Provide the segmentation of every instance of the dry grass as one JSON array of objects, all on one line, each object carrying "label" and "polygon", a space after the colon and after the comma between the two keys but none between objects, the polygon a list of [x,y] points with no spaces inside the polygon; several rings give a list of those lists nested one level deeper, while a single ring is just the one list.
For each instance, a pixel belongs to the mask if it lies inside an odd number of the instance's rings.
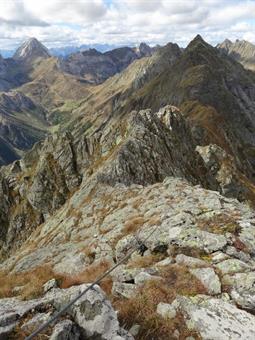
[{"label": "dry grass", "polygon": [[238,223],[236,222],[235,215],[220,214],[213,217],[209,219],[201,219],[196,222],[198,226],[201,230],[203,230],[217,234],[224,234],[228,232],[236,234],[239,232],[240,227]]},{"label": "dry grass", "polygon": [[158,262],[164,259],[164,255],[162,254],[151,254],[153,255],[141,256],[134,258],[136,259],[131,259],[128,263],[128,267],[131,268],[145,268],[149,267]]},{"label": "dry grass", "polygon": [[123,234],[127,234],[134,233],[142,226],[143,226],[146,221],[142,216],[138,216],[131,219],[125,223],[123,231]]},{"label": "dry grass", "polygon": [[159,216],[154,216],[147,221],[148,226],[159,226],[161,224],[161,220]]},{"label": "dry grass", "polygon": [[0,272],[0,298],[15,296],[15,292],[13,291],[15,287],[22,287],[19,293],[16,293],[16,295],[19,294],[23,300],[29,299],[36,298],[42,294],[43,290],[43,284],[49,280],[55,278],[61,280],[61,276],[55,274],[50,266],[44,266],[40,267],[37,267],[29,272],[25,272],[13,274],[8,274],[4,272]]},{"label": "dry grass", "polygon": [[208,260],[210,259],[210,255],[207,254],[204,250],[197,248],[185,247],[181,247],[174,245],[172,245],[171,248],[171,253],[170,251],[171,256],[175,257],[180,254],[184,254],[184,255],[196,258]]},{"label": "dry grass", "polygon": [[145,284],[134,298],[128,299],[117,299],[113,300],[113,306],[118,312],[119,319],[122,325],[127,328],[131,327],[134,324],[139,324],[141,328],[136,340],[147,340],[156,339],[167,340],[174,339],[173,333],[177,328],[180,333],[180,339],[184,339],[188,336],[192,336],[196,339],[202,339],[199,335],[187,329],[182,315],[179,312],[174,319],[164,319],[159,315],[156,312],[157,305],[161,302],[170,303],[174,300],[177,294],[184,295],[193,295],[207,292],[201,284],[195,277],[191,275],[187,269],[174,265],[165,268],[162,272],[164,279],[162,282],[154,282],[152,281]]},{"label": "dry grass", "polygon": [[[94,281],[101,275],[111,267],[110,261],[102,260],[99,262],[91,265],[86,268],[86,270],[76,275],[68,276],[63,277],[62,281],[61,282],[61,288],[68,288],[75,285],[79,285],[85,283],[90,283]],[[110,294],[112,286],[112,282],[110,278],[107,278],[101,282],[100,285],[103,290],[108,294]]]}]

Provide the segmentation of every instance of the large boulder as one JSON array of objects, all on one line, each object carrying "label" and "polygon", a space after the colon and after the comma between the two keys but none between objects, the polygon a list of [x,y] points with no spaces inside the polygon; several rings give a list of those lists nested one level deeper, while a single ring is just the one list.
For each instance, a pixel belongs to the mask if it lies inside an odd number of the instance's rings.
[{"label": "large boulder", "polygon": [[[116,313],[102,290],[98,286],[94,286],[94,288],[90,290],[72,305],[66,313],[61,316],[61,320],[58,320],[51,334],[51,340],[63,340],[80,339],[80,336],[91,339],[114,340],[131,340],[134,338],[120,327]],[[84,290],[88,288],[88,285],[74,286],[68,289],[53,288],[43,297],[37,300],[23,301],[17,298],[9,298],[1,300],[0,309],[0,338],[6,339],[6,337],[11,336],[20,329],[28,336],[40,326],[51,318],[55,312],[60,311],[68,303]],[[68,319],[72,316],[73,322]]]},{"label": "large boulder", "polygon": [[198,332],[203,340],[217,340],[221,339],[242,340],[253,340],[255,336],[255,316],[243,310],[238,309],[236,306],[220,299],[213,298],[205,296],[196,296],[194,297],[178,297],[174,303],[178,305],[181,312],[184,313],[187,327]]}]

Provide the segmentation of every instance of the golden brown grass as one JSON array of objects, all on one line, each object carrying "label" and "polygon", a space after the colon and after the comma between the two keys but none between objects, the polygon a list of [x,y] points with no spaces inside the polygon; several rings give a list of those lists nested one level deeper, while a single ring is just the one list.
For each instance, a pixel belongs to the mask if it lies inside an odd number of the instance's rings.
[{"label": "golden brown grass", "polygon": [[29,299],[36,298],[42,294],[43,290],[43,284],[52,278],[61,279],[61,276],[55,274],[50,266],[41,266],[34,269],[28,272],[9,274],[5,272],[0,272],[0,298],[15,296],[15,292],[12,290],[16,287],[20,287],[24,286],[18,294],[19,294],[23,300]]},{"label": "golden brown grass", "polygon": [[[74,285],[79,285],[85,283],[90,283],[94,281],[101,275],[110,268],[111,264],[110,265],[109,261],[104,260],[100,260],[102,261],[96,263],[89,266],[82,272],[76,275],[68,276],[63,277],[61,283],[61,288],[68,288]],[[101,282],[100,285],[102,288],[106,293],[110,293],[111,292],[112,282],[110,278],[107,278]]]},{"label": "golden brown grass", "polygon": [[232,216],[225,214],[221,214],[213,217],[209,219],[201,219],[197,221],[197,224],[200,229],[217,234],[224,234],[227,232],[237,234],[240,228],[239,224],[237,223],[236,218],[239,216],[231,215]]},{"label": "golden brown grass", "polygon": [[124,234],[128,234],[136,232],[141,226],[143,226],[146,221],[143,217],[139,216],[137,216],[127,221],[124,226],[123,232]]},{"label": "golden brown grass", "polygon": [[161,224],[161,220],[159,216],[154,216],[147,221],[148,226],[159,226]]},{"label": "golden brown grass", "polygon": [[162,273],[164,280],[155,282],[153,281],[146,283],[144,287],[142,287],[136,296],[130,299],[113,299],[113,306],[118,312],[119,319],[122,325],[127,328],[131,327],[134,324],[139,324],[141,328],[136,340],[147,340],[156,339],[167,340],[174,339],[173,333],[177,328],[180,333],[180,339],[184,339],[188,336],[194,336],[195,339],[202,339],[199,335],[187,329],[182,315],[179,312],[174,319],[164,319],[156,313],[157,306],[160,302],[171,303],[175,298],[177,294],[184,295],[193,295],[207,292],[201,284],[195,277],[191,275],[188,269],[175,265],[165,267]]},{"label": "golden brown grass", "polygon": [[144,268],[149,267],[158,262],[164,259],[164,255],[162,254],[152,254],[150,255],[144,256],[140,256],[130,260],[128,263],[128,267],[131,268]]}]

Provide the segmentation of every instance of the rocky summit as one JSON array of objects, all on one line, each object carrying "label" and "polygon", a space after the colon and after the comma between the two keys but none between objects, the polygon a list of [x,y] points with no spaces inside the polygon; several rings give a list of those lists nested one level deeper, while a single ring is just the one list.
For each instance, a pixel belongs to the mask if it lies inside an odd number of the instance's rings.
[{"label": "rocky summit", "polygon": [[[162,47],[152,48],[143,43],[137,48],[126,47],[103,53],[93,50],[78,52],[65,59],[53,57],[33,39],[23,46],[12,60],[0,59],[5,67],[9,62],[23,70],[24,77],[18,86],[10,81],[0,97],[0,227],[0,339],[25,339],[45,323],[49,321],[71,301],[76,301],[34,339],[69,340],[132,340],[179,340],[253,340],[255,336],[255,230],[254,134],[255,82],[254,74],[225,53],[205,42],[201,36],[196,36],[184,50],[172,42]],[[117,267],[90,289],[90,285],[113,266]]]}]

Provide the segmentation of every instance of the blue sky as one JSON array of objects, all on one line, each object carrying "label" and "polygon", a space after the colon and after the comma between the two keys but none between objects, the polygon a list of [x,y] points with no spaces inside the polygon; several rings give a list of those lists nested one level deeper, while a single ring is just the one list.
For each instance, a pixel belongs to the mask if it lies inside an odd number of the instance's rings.
[{"label": "blue sky", "polygon": [[183,47],[199,32],[210,44],[215,44],[227,38],[232,40],[239,39],[245,39],[255,43],[255,0],[145,0],[31,0],[0,0],[0,50],[16,48],[21,42],[33,36],[39,39],[48,47],[55,47],[71,45],[92,44],[96,43],[122,45],[135,45],[142,41],[152,44],[163,44],[169,42],[176,42]]}]

